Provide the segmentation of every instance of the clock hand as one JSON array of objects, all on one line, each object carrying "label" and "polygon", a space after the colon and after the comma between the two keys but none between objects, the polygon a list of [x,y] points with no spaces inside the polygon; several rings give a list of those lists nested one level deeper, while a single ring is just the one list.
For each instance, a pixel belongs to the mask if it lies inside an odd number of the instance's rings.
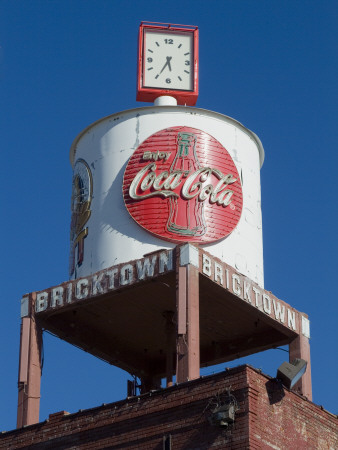
[{"label": "clock hand", "polygon": [[171,61],[172,57],[166,57],[167,60],[165,64],[161,70],[160,73],[161,74],[166,67],[168,65],[170,72],[171,70],[170,59]]},{"label": "clock hand", "polygon": [[167,57],[167,64],[170,71],[172,70],[171,67],[170,60],[171,62],[172,57]]}]

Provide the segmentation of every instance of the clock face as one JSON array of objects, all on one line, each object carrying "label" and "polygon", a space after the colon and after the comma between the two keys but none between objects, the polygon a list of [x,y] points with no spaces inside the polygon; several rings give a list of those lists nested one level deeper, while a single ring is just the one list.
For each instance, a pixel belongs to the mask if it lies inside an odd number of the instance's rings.
[{"label": "clock face", "polygon": [[78,159],[75,164],[73,172],[73,178],[72,201],[72,209],[73,213],[77,213],[84,208],[84,205],[89,205],[91,201],[92,193],[92,176],[88,165],[83,159]]},{"label": "clock face", "polygon": [[193,39],[193,34],[185,32],[173,32],[145,30],[144,36],[143,59],[143,87],[165,89],[193,91],[194,79],[194,62]]}]

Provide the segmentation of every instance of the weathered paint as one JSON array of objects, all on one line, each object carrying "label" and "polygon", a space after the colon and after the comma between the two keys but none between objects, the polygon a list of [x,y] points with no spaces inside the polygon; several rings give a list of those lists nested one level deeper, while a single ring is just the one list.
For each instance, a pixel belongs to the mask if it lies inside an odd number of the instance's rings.
[{"label": "weathered paint", "polygon": [[228,151],[212,136],[196,128],[179,126],[163,129],[146,139],[136,150],[130,159],[124,172],[123,187],[124,202],[128,211],[136,223],[152,234],[166,241],[178,243],[190,242],[205,244],[220,241],[233,232],[241,217],[243,206],[242,186],[239,173]]},{"label": "weathered paint", "polygon": [[[122,192],[123,176],[126,165],[137,148],[149,137],[161,130],[172,127],[189,127],[199,129],[213,137],[227,150],[235,165],[240,176],[243,194],[243,207],[241,217],[236,228],[228,237],[217,242],[202,245],[208,252],[230,265],[263,287],[263,255],[260,189],[260,168],[264,158],[263,147],[256,135],[232,118],[214,112],[190,107],[168,106],[161,106],[134,109],[115,114],[98,121],[84,130],[75,140],[71,149],[71,161],[74,167],[78,160],[84,161],[90,169],[93,185],[92,195],[85,204],[91,209],[77,212],[78,221],[72,224],[82,238],[79,242],[71,241],[71,262],[78,262],[71,278],[86,277],[103,269],[132,260],[139,259],[144,255],[162,249],[173,249],[175,245],[151,234],[136,223],[128,212],[124,204]],[[166,158],[165,150],[151,153],[152,158]],[[80,230],[82,222],[84,233]]]},{"label": "weathered paint", "polygon": [[188,264],[191,264],[196,267],[199,267],[199,255],[198,248],[193,245],[189,244],[186,244],[180,247],[180,266],[184,266]]},{"label": "weathered paint", "polygon": [[[322,407],[287,389],[283,389],[270,377],[250,366],[246,365],[224,370],[212,375],[202,377],[189,383],[174,385],[170,389],[154,391],[144,395],[125,398],[116,402],[69,414],[65,411],[55,412],[46,416],[43,422],[23,429],[4,432],[0,433],[0,449],[32,448],[80,448],[130,448],[132,444],[137,450],[163,449],[163,436],[173,435],[173,450],[192,449],[211,449],[215,450],[234,449],[281,449],[332,450],[338,448],[338,424],[337,415],[327,411]],[[234,425],[225,430],[211,424],[207,421],[216,402],[228,399],[230,393],[237,401],[239,409],[236,413]]]},{"label": "weathered paint", "polygon": [[21,299],[21,313],[20,311],[21,318],[27,317],[29,314],[29,298],[30,297],[26,296]]},{"label": "weathered paint", "polygon": [[[190,244],[180,246],[179,266],[184,267],[189,265],[197,268],[200,272],[250,306],[260,311],[280,324],[298,334],[310,337],[310,324],[306,315],[299,312],[283,301],[274,296],[271,292],[264,290],[254,282],[227,264],[214,257],[209,253]],[[51,288],[38,292],[35,304],[35,312],[39,313],[68,304],[74,303],[101,295],[125,286],[129,286],[139,282],[174,270],[173,250],[160,251],[140,259],[111,267],[84,278],[73,280]],[[181,290],[186,289],[182,283]]]},{"label": "weathered paint", "polygon": [[83,300],[107,293],[121,287],[133,284],[154,276],[163,274],[169,271],[173,270],[173,251],[164,251],[129,263],[111,267],[85,278],[82,278],[65,283],[61,285],[38,292],[35,307],[35,312],[38,313],[51,309]]},{"label": "weathered paint", "polygon": [[297,333],[301,333],[305,336],[310,337],[310,327],[308,318],[304,315],[291,307],[281,300],[277,299],[271,292],[266,291],[242,274],[240,274],[226,264],[214,258],[209,254],[200,250],[200,271],[206,276],[253,307],[256,308],[271,318]]}]

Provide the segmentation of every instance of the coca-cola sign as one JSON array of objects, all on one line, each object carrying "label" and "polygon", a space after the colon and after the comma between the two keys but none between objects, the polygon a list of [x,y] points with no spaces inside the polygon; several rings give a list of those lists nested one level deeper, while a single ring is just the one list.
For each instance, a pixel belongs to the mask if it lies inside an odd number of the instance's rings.
[{"label": "coca-cola sign", "polygon": [[241,181],[235,165],[227,150],[212,136],[198,129],[187,127],[172,127],[158,132],[146,139],[136,150],[128,162],[123,179],[123,194],[126,207],[135,221],[149,232],[163,239],[174,242],[185,242],[208,243],[219,240],[227,236],[233,231],[240,219],[243,205]]}]

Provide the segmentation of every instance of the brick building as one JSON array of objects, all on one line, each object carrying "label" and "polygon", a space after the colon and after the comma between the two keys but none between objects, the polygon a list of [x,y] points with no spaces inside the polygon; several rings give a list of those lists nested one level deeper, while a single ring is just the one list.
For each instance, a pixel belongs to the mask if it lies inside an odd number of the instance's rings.
[{"label": "brick building", "polygon": [[[213,448],[224,449],[281,449],[332,450],[338,448],[338,436],[337,417],[298,394],[285,389],[279,383],[250,366],[246,365],[230,369],[220,373],[170,387],[164,390],[159,390],[72,414],[63,411],[50,415],[46,421],[16,430],[3,433],[0,437],[0,449],[28,448],[33,450],[44,449],[131,449],[164,450],[171,449],[200,450]],[[220,426],[212,420],[213,412],[218,406],[231,402],[235,407],[235,420],[227,426]]]}]

